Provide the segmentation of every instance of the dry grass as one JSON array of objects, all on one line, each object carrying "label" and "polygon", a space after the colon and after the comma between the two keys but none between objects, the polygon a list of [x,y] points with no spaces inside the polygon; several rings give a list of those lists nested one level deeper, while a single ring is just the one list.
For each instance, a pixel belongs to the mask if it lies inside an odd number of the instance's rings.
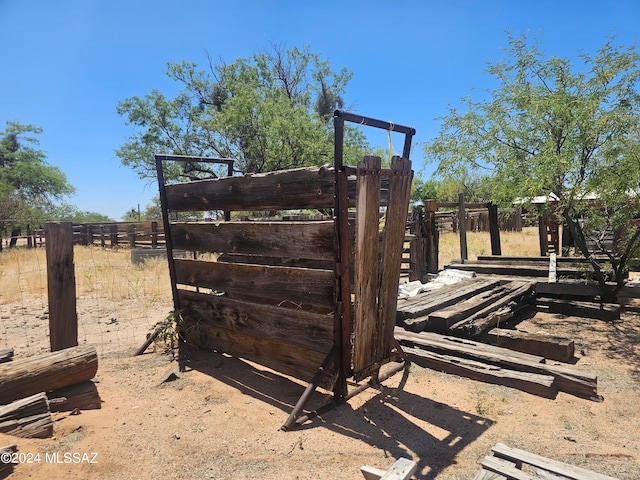
[{"label": "dry grass", "polygon": [[[130,251],[125,249],[117,250],[105,249],[98,247],[76,246],[74,250],[74,260],[76,275],[76,289],[78,297],[100,297],[115,301],[131,299],[143,300],[147,303],[153,303],[164,296],[171,297],[166,259],[150,259],[140,266],[131,264]],[[47,296],[47,284],[46,257],[44,249],[20,249],[6,249],[0,256],[0,305],[18,301],[26,296]]]},{"label": "dry grass", "polygon": [[[520,232],[500,232],[502,256],[510,256],[534,257],[540,255],[539,247],[538,232],[537,227],[526,227]],[[450,232],[441,232],[439,240],[439,266],[442,268],[454,259],[460,259],[460,249],[459,234]],[[480,255],[491,255],[490,235],[486,232],[467,232],[468,260],[474,260]]]}]

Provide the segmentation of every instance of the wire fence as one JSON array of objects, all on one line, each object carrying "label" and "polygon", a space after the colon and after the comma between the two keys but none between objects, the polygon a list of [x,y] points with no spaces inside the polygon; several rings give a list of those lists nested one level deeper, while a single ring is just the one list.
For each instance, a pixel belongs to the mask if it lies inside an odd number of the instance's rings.
[{"label": "wire fence", "polygon": [[[132,251],[128,249],[75,245],[74,250],[74,266],[76,286],[76,306],[78,321],[78,344],[94,345],[100,356],[128,356],[143,343],[155,324],[165,319],[173,308],[168,269],[166,259],[161,257],[150,258],[140,264],[132,262]],[[10,248],[0,253],[0,349],[13,348],[16,356],[29,356],[50,350],[49,333],[47,269],[45,248]]]}]

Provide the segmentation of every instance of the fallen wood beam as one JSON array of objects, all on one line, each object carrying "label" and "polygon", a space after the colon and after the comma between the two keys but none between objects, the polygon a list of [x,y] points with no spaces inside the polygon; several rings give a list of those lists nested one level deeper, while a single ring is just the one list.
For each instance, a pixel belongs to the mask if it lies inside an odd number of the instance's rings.
[{"label": "fallen wood beam", "polygon": [[50,437],[53,433],[53,422],[46,395],[42,392],[31,396],[17,400],[4,406],[0,406],[0,432],[24,438],[45,438]]},{"label": "fallen wood beam", "polygon": [[538,363],[542,364],[545,360],[544,357],[516,351],[501,347],[490,345],[473,340],[443,335],[431,332],[423,332],[419,333],[407,332],[400,328],[396,328],[394,332],[394,336],[402,345],[423,347],[439,353],[453,354],[475,360],[499,362],[507,365],[520,366],[523,362]]},{"label": "fallen wood beam", "polygon": [[402,347],[408,355],[411,362],[424,367],[488,383],[511,387],[529,393],[547,398],[554,398],[556,394],[555,380],[553,376],[505,369],[501,367],[449,355],[444,355],[413,347]]},{"label": "fallen wood beam", "polygon": [[[472,271],[479,275],[507,275],[523,277],[536,277],[548,278],[549,267],[548,260],[546,265],[538,265],[534,264],[526,265],[513,265],[494,263],[483,263],[466,262],[463,264],[455,264],[450,266],[445,266],[445,268],[454,268],[466,271]],[[581,278],[586,273],[584,268],[561,264],[557,268],[557,275],[562,277],[573,278]]]},{"label": "fallen wood beam", "polygon": [[470,340],[424,332],[420,333],[403,332],[397,328],[394,334],[406,352],[406,346],[417,346],[424,349],[446,355],[453,355],[474,361],[485,362],[497,367],[506,367],[512,370],[550,376],[554,377],[556,382],[556,388],[560,391],[591,400],[600,402],[604,399],[597,393],[597,376],[592,374],[560,366],[544,364],[544,358],[513,351],[505,348],[497,347]]},{"label": "fallen wood beam", "polygon": [[498,442],[492,449],[494,457],[486,457],[493,458],[497,457],[518,463],[525,463],[532,466],[537,467],[553,474],[558,474],[564,478],[568,478],[574,480],[616,480],[615,478],[562,462],[537,455],[520,449],[512,448]]},{"label": "fallen wood beam", "polygon": [[550,298],[536,298],[535,302],[536,308],[540,311],[551,313],[557,313],[569,316],[576,316],[596,319],[610,321],[620,319],[620,304],[565,300]]},{"label": "fallen wood beam", "polygon": [[53,390],[75,384],[93,378],[97,372],[98,364],[97,354],[94,347],[73,347],[17,360],[0,365],[0,405],[41,392]]},{"label": "fallen wood beam", "polygon": [[593,283],[575,282],[549,283],[547,282],[536,282],[534,288],[536,295],[543,296],[574,297],[572,298],[585,298],[592,299],[600,296],[602,292],[599,286]]},{"label": "fallen wood beam", "polygon": [[483,334],[483,339],[495,346],[502,347],[534,355],[541,356],[545,358],[569,363],[574,356],[575,348],[574,340],[558,337],[529,333],[524,331],[495,328]]}]

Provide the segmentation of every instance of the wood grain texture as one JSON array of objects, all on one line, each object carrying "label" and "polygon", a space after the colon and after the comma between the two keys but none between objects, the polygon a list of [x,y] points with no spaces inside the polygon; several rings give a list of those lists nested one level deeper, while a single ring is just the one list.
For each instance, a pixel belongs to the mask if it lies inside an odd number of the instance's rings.
[{"label": "wood grain texture", "polygon": [[213,325],[237,332],[241,332],[261,338],[290,343],[319,352],[327,352],[333,344],[333,316],[320,314],[291,308],[284,308],[270,305],[241,301],[215,295],[179,290],[180,300],[184,314],[200,322]]},{"label": "wood grain texture", "polygon": [[320,270],[289,267],[282,267],[259,265],[237,264],[175,259],[176,283],[180,284],[203,287],[227,293],[231,296],[235,293],[245,294],[272,299],[278,302],[283,301],[327,307],[333,305],[334,272],[330,270]]},{"label": "wood grain texture", "polygon": [[223,222],[175,223],[171,224],[171,232],[174,248],[193,251],[251,255],[283,258],[325,260],[333,261],[334,247],[334,221],[318,221],[316,222]]}]

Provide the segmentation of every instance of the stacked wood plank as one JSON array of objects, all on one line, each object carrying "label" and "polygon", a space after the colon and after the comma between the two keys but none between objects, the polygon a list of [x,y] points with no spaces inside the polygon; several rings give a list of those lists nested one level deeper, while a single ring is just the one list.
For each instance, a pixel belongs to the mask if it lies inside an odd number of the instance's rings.
[{"label": "stacked wood plank", "polygon": [[[494,275],[537,278],[544,277],[548,278],[551,264],[549,257],[519,257],[497,256],[478,256],[476,261],[466,260],[462,263],[457,263],[444,267],[474,272],[480,275]],[[556,257],[555,266],[555,273],[557,278],[567,278],[588,279],[592,278],[592,268],[585,260],[573,257]]]},{"label": "stacked wood plank", "polygon": [[90,381],[97,372],[97,355],[94,347],[73,347],[62,350],[11,361],[0,365],[0,432],[22,437],[30,437],[42,438],[50,436],[53,432],[52,411],[66,411],[78,409],[100,408],[100,399],[94,383]]},{"label": "stacked wood plank", "polygon": [[[616,480],[615,478],[576,466],[548,458],[498,443],[492,449],[493,456],[486,456],[482,462],[482,470],[475,476],[473,480],[535,480],[541,478],[549,478],[571,480]],[[529,466],[536,474],[535,476],[522,470],[523,465]]]},{"label": "stacked wood plank", "polygon": [[514,312],[530,302],[534,283],[530,281],[503,281],[498,279],[480,278],[476,277],[408,299],[401,299],[398,303],[396,319],[399,325],[410,331],[434,331],[439,333],[478,334],[510,318]]},{"label": "stacked wood plank", "polygon": [[427,332],[417,333],[408,332],[396,327],[395,336],[412,362],[422,366],[490,383],[508,386],[551,399],[560,391],[595,401],[601,401],[602,397],[597,394],[597,376],[567,367],[547,364],[545,358],[469,340]]}]

